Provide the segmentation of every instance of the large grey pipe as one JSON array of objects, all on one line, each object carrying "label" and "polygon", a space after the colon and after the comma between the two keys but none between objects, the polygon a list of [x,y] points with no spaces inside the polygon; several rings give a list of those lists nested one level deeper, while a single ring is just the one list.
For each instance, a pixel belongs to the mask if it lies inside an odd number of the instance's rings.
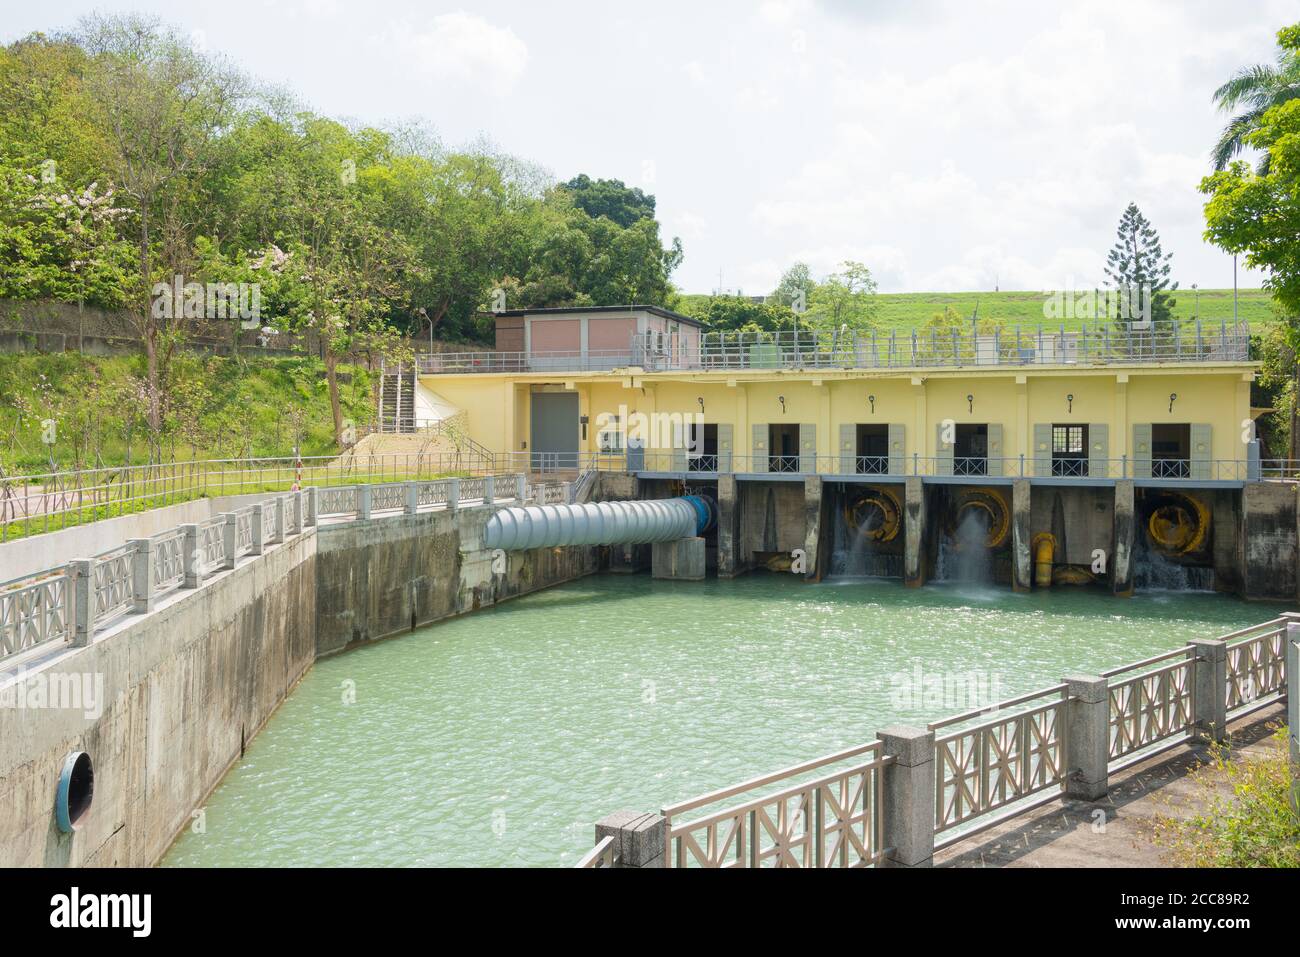
[{"label": "large grey pipe", "polygon": [[491,549],[499,548],[509,551],[558,546],[632,544],[673,541],[702,534],[713,523],[713,505],[706,499],[694,495],[674,499],[515,507],[499,510],[491,516],[485,528],[484,547]]}]

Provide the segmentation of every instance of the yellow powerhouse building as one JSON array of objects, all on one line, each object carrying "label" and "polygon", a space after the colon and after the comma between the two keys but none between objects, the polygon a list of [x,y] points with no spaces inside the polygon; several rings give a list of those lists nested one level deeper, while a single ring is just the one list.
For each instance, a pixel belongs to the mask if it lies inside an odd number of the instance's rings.
[{"label": "yellow powerhouse building", "polygon": [[1248,333],[1242,326],[1178,324],[1142,329],[1122,324],[1082,331],[1041,328],[946,336],[832,333],[709,334],[693,319],[652,306],[511,311],[497,317],[497,351],[421,356],[414,382],[386,376],[385,431],[421,431],[462,410],[467,435],[481,447],[511,456],[532,471],[583,469],[595,464],[648,474],[690,474],[975,477],[1104,482],[1122,479],[1240,483],[1250,478],[1259,461],[1250,418],[1250,385],[1257,366],[1247,358]]},{"label": "yellow powerhouse building", "polygon": [[[493,469],[578,479],[569,494],[658,499],[688,490],[714,499],[718,521],[703,543],[707,568],[724,577],[763,567],[819,578],[826,574],[898,578],[911,585],[959,577],[972,556],[987,556],[989,578],[1016,588],[1093,584],[1125,596],[1138,587],[1212,589],[1293,601],[1298,590],[1295,483],[1278,481],[1282,467],[1261,461],[1251,418],[1248,330],[1228,323],[1106,323],[1091,328],[1011,327],[992,332],[854,334],[851,330],[756,333],[707,333],[696,320],[653,306],[514,311],[499,314],[494,351],[429,354],[382,377],[381,432],[405,434],[378,438],[428,449],[431,435]],[[636,556],[611,553],[609,561],[639,564]]]}]

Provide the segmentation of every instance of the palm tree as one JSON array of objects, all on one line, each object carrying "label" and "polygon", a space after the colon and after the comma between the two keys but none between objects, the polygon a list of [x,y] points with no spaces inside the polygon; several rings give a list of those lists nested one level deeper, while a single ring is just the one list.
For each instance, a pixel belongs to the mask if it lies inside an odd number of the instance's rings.
[{"label": "palm tree", "polygon": [[[1259,127],[1263,114],[1270,108],[1300,97],[1300,59],[1294,51],[1284,49],[1278,53],[1276,65],[1262,64],[1242,69],[1214,92],[1214,101],[1221,111],[1231,112],[1245,106],[1244,111],[1234,116],[1223,131],[1211,154],[1215,171],[1224,170],[1229,162],[1242,151],[1245,136]],[[1262,175],[1268,171],[1269,159],[1266,153],[1259,163],[1259,171]]]}]

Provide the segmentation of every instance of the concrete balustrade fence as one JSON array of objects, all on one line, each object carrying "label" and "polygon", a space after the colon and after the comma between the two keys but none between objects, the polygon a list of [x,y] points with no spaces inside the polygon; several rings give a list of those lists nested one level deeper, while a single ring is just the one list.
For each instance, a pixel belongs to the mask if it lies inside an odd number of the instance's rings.
[{"label": "concrete balustrade fence", "polygon": [[1287,694],[1300,666],[1300,613],[1288,613],[1263,624],[1211,639],[1197,639],[1178,649],[1093,675],[1071,676],[1048,688],[930,723],[925,729],[898,725],[879,732],[876,741],[665,807],[658,814],[621,811],[596,823],[596,847],[578,863],[578,867],[929,867],[936,852],[1062,797],[1094,801],[1107,795],[1110,775],[1171,748],[1195,741],[1225,742],[1227,723],[1287,698],[1291,720],[1291,756],[1298,765],[1295,698]]},{"label": "concrete balustrade fence", "polygon": [[0,585],[0,665],[36,649],[62,642],[83,646],[95,632],[130,614],[148,613],[161,598],[177,589],[194,589],[215,572],[234,569],[242,558],[263,554],[269,545],[280,544],[322,520],[362,520],[390,512],[416,513],[423,509],[489,505],[499,502],[542,502],[569,495],[569,485],[532,485],[521,475],[372,484],[320,489],[314,487],[269,498],[200,523],[179,525],[146,538],[134,539],[91,557],[44,569]]}]

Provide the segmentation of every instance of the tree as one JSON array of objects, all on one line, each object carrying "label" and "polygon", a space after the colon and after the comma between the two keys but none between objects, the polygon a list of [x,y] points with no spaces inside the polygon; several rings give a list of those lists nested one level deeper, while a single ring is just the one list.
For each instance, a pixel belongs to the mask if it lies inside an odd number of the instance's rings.
[{"label": "tree", "polygon": [[843,261],[840,272],[830,274],[824,281],[814,286],[805,318],[808,325],[815,329],[837,331],[845,327],[853,331],[864,331],[874,328],[878,311],[876,296],[877,285],[867,266],[856,261]]},{"label": "tree", "polygon": [[88,55],[83,83],[93,120],[106,139],[106,167],[114,186],[132,208],[139,274],[129,300],[146,357],[147,419],[156,441],[162,427],[163,389],[171,354],[182,333],[184,314],[156,315],[150,298],[155,282],[183,269],[194,218],[196,184],[212,157],[220,133],[232,122],[246,89],[242,76],[222,62],[203,54],[178,33],[147,17],[94,15],[81,21],[75,40]]},{"label": "tree", "polygon": [[[1229,162],[1241,152],[1250,133],[1260,128],[1265,114],[1270,109],[1300,97],[1300,55],[1297,51],[1296,36],[1300,31],[1300,24],[1282,29],[1278,34],[1279,50],[1275,64],[1260,64],[1242,69],[1215,91],[1214,102],[1221,111],[1230,113],[1240,108],[1245,109],[1232,117],[1212,151],[1213,168],[1216,172],[1225,170]],[[1266,152],[1259,162],[1259,173],[1268,173],[1270,158]]]},{"label": "tree", "polygon": [[561,186],[572,195],[575,206],[594,219],[604,216],[623,228],[629,228],[642,219],[654,219],[656,208],[655,196],[644,193],[640,188],[628,187],[621,181],[614,179],[593,180],[586,174],[580,174]]},{"label": "tree", "polygon": [[805,310],[815,284],[808,265],[797,261],[783,274],[777,287],[770,297],[776,304],[790,308],[799,305],[799,311]]},{"label": "tree", "polygon": [[702,322],[709,332],[773,332],[794,330],[797,317],[789,307],[770,301],[759,304],[744,296],[720,295],[711,297],[701,302],[694,302],[684,313]]},{"label": "tree", "polygon": [[1132,201],[1122,215],[1117,231],[1117,240],[1107,256],[1105,271],[1108,284],[1119,293],[1119,319],[1134,321],[1146,320],[1149,306],[1149,320],[1156,322],[1168,320],[1177,301],[1168,294],[1178,288],[1177,282],[1170,284],[1172,254],[1163,253],[1158,233]]},{"label": "tree", "polygon": [[[1226,169],[1203,179],[1200,190],[1209,197],[1205,205],[1206,239],[1231,253],[1244,255],[1245,265],[1268,273],[1262,285],[1272,293],[1282,314],[1286,347],[1293,356],[1300,353],[1300,265],[1300,99],[1293,99],[1264,111],[1257,128],[1244,136],[1245,145],[1263,151],[1269,161],[1254,172],[1242,161],[1233,162]],[[1300,51],[1300,29],[1292,28],[1278,34],[1289,53]],[[1292,414],[1289,424],[1291,458],[1300,454],[1300,437],[1297,433],[1297,418]],[[1300,395],[1300,364],[1292,363],[1290,371],[1294,381],[1292,396]]]},{"label": "tree", "polygon": [[20,299],[49,298],[113,308],[123,305],[132,281],[131,245],[118,234],[117,226],[126,211],[114,205],[113,190],[100,190],[96,182],[82,189],[66,189],[56,181],[43,184],[35,172],[8,168],[0,162],[0,297]]}]

